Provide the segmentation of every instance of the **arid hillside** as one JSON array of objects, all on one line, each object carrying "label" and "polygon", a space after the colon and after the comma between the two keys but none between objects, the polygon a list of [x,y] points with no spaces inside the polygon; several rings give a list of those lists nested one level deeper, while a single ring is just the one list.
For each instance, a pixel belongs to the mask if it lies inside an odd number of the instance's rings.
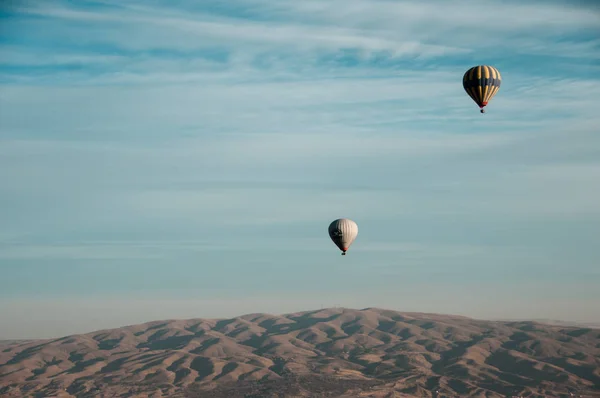
[{"label": "arid hillside", "polygon": [[16,343],[0,346],[0,396],[5,397],[272,397],[493,397],[519,396],[536,397],[600,396],[600,329],[545,325],[533,322],[503,322],[476,320],[463,317],[416,313],[404,313],[374,308],[359,310],[335,308],[283,315],[253,314],[230,319],[201,319],[160,321],[50,340]]}]

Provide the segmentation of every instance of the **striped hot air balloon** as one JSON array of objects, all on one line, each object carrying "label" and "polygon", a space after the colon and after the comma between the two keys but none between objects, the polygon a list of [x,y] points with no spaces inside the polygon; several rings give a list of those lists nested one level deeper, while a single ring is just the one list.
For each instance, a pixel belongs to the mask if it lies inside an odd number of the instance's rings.
[{"label": "striped hot air balloon", "polygon": [[328,231],[330,237],[336,246],[342,251],[342,255],[345,255],[347,251],[356,238],[358,233],[358,228],[357,224],[353,221],[345,218],[341,218],[333,221],[329,226]]},{"label": "striped hot air balloon", "polygon": [[499,71],[495,67],[484,65],[478,65],[480,66],[475,66],[466,71],[463,77],[463,86],[468,95],[474,100],[477,105],[481,108],[480,112],[485,114],[485,110],[483,109],[499,90],[501,83],[501,76]]}]

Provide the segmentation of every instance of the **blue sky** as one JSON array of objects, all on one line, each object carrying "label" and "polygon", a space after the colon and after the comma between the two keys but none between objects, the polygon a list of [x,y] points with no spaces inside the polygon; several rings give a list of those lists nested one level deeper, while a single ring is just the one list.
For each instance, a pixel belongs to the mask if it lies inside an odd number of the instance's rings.
[{"label": "blue sky", "polygon": [[[159,319],[233,316],[253,312],[279,313],[338,305],[356,308],[375,306],[399,310],[450,313],[483,318],[545,318],[600,322],[600,147],[598,99],[600,88],[600,15],[597,7],[585,2],[313,0],[157,1],[40,1],[2,3],[0,43],[0,338],[52,337]],[[461,87],[462,75],[471,65],[492,64],[502,72],[503,85],[483,116]],[[338,217],[349,217],[359,224],[359,237],[344,258],[327,236],[327,224]]]}]

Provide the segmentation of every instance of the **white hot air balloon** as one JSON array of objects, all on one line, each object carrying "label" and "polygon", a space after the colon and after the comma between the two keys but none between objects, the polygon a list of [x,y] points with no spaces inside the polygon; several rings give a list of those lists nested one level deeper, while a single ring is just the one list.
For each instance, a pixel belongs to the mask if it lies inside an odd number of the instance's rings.
[{"label": "white hot air balloon", "polygon": [[350,219],[342,218],[334,221],[330,224],[328,229],[329,235],[332,240],[337,247],[342,251],[342,255],[345,255],[347,251],[356,238],[358,234],[358,227],[356,223]]}]

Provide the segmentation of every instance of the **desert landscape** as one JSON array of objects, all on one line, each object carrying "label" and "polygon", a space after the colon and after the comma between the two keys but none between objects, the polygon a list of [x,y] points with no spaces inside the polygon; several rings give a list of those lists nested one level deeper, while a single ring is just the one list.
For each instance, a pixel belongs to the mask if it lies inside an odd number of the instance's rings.
[{"label": "desert landscape", "polygon": [[0,395],[4,397],[391,397],[566,397],[573,396],[600,397],[600,329],[575,327],[520,321],[486,321],[457,316],[417,313],[406,313],[374,308],[361,309],[331,308],[283,315],[253,314],[227,319],[166,320],[43,341],[3,341],[0,346]]}]

